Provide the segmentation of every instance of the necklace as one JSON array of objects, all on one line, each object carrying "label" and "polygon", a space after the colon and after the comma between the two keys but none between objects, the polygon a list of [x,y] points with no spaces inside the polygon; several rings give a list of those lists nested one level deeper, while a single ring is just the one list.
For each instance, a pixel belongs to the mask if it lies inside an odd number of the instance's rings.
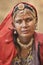
[{"label": "necklace", "polygon": [[17,39],[17,41],[19,45],[24,48],[27,49],[25,48],[29,49],[27,47],[31,46],[28,51],[28,53],[26,57],[22,57],[20,53],[18,53],[14,60],[14,65],[32,65],[32,62],[34,65],[33,61],[34,57],[33,56],[33,46],[34,48],[33,43],[33,38],[32,38],[29,44],[26,45],[25,43],[25,45],[20,42],[18,42],[19,41],[21,40]]},{"label": "necklace", "polygon": [[31,65],[33,60],[32,51],[31,52],[27,57],[28,58],[22,58],[20,55],[20,58],[18,54],[14,60],[14,65]]},{"label": "necklace", "polygon": [[19,39],[18,37],[17,40],[17,41],[20,46],[24,48],[27,48],[32,45],[33,41],[33,37],[31,40],[26,46],[26,44],[22,44]]}]

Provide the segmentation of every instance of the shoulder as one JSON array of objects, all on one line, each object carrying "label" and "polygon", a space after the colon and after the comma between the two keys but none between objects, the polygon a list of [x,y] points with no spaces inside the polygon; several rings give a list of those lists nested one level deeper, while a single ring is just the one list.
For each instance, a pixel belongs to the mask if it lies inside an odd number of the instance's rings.
[{"label": "shoulder", "polygon": [[41,40],[43,40],[43,33],[37,33],[38,38]]},{"label": "shoulder", "polygon": [[37,33],[37,38],[39,42],[43,43],[43,33]]},{"label": "shoulder", "polygon": [[43,33],[36,33],[36,31],[34,35],[36,40],[40,42],[43,42]]},{"label": "shoulder", "polygon": [[38,36],[43,37],[43,33],[38,33],[37,32]]}]

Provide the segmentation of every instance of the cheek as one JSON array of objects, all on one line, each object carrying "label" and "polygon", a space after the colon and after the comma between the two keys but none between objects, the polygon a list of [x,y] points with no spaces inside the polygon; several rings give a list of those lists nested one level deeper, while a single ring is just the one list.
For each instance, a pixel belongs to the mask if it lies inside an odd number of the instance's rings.
[{"label": "cheek", "polygon": [[30,24],[29,22],[30,30],[35,30],[35,23],[34,22],[30,22]]},{"label": "cheek", "polygon": [[19,33],[20,33],[21,29],[21,27],[19,26],[15,26],[16,31]]},{"label": "cheek", "polygon": [[35,28],[35,23],[34,22],[30,22],[29,25],[31,28]]}]

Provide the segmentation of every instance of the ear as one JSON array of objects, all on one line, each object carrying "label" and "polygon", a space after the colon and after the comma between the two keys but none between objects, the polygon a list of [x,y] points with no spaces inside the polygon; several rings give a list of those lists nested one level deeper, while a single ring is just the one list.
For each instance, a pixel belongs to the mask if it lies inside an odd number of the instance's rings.
[{"label": "ear", "polygon": [[35,23],[35,30],[37,30],[37,23]]},{"label": "ear", "polygon": [[35,27],[37,27],[37,23],[35,23]]},{"label": "ear", "polygon": [[14,33],[15,35],[17,33],[16,30],[14,23],[15,22],[12,22]]},{"label": "ear", "polygon": [[35,27],[37,27],[37,24],[38,22],[35,18]]},{"label": "ear", "polygon": [[15,27],[14,22],[12,22],[13,29],[16,30]]},{"label": "ear", "polygon": [[15,27],[14,22],[12,22],[13,27]]}]

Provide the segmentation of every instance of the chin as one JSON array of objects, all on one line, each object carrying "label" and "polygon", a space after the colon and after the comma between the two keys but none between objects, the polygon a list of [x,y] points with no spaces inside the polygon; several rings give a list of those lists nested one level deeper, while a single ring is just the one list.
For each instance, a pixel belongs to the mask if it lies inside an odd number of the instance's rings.
[{"label": "chin", "polygon": [[28,38],[26,37],[30,37],[34,34],[23,34],[20,36]]}]

